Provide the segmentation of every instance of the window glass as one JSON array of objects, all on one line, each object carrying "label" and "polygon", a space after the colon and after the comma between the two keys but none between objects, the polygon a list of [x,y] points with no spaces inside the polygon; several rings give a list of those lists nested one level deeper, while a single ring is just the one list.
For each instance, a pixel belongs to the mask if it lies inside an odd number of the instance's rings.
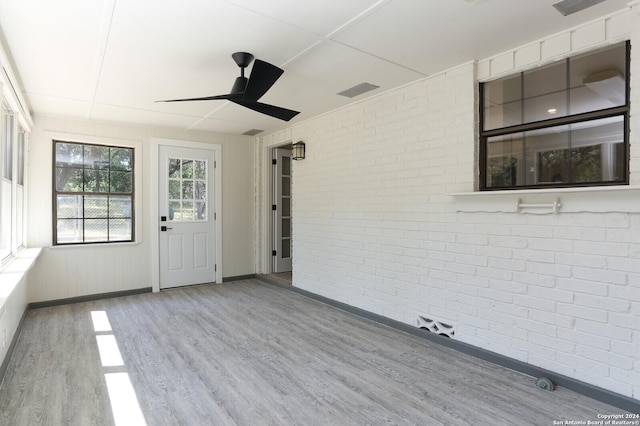
[{"label": "window glass", "polygon": [[55,244],[101,243],[121,241],[133,241],[133,203],[134,199],[133,176],[133,160],[134,150],[130,148],[54,141],[55,161],[55,189],[56,193],[55,214]]},{"label": "window glass", "polygon": [[6,104],[2,104],[2,115],[0,123],[0,219],[0,261],[8,257],[12,254],[12,229],[14,220],[13,211],[13,203],[15,198],[13,184],[13,117],[12,112]]},{"label": "window glass", "polygon": [[523,186],[540,186],[610,182],[624,182],[626,175],[624,164],[624,117],[613,117],[565,125],[487,138],[487,169],[485,186],[490,189]]},{"label": "window glass", "polygon": [[488,83],[483,86],[484,100],[484,129],[488,130],[522,124],[522,74],[499,80],[494,82]]},{"label": "window glass", "polygon": [[17,155],[18,156],[17,161],[17,175],[16,177],[18,185],[24,185],[25,158],[25,132],[21,127],[18,134]]},{"label": "window glass", "polygon": [[567,61],[560,61],[562,62],[528,72],[523,73],[524,100],[523,113],[523,123],[529,123],[567,115],[569,110],[568,106],[567,91]]},{"label": "window glass", "polygon": [[3,107],[2,122],[2,131],[3,135],[2,142],[2,149],[3,153],[2,157],[3,163],[2,172],[2,176],[10,182],[13,178],[13,146],[14,142],[13,133],[13,112],[6,106]]},{"label": "window glass", "polygon": [[623,44],[591,55],[581,56],[571,61],[570,84],[571,114],[575,114],[626,105],[626,82],[625,75],[626,63],[625,46]]},{"label": "window glass", "polygon": [[483,114],[480,136],[480,158],[481,189],[505,189],[526,187],[575,186],[628,183],[627,159],[629,107],[627,96],[628,43],[622,43],[605,49],[571,58],[481,85],[481,110]]},{"label": "window glass", "polygon": [[207,221],[207,161],[189,159],[169,158],[167,171],[168,185],[168,208],[170,221]]}]

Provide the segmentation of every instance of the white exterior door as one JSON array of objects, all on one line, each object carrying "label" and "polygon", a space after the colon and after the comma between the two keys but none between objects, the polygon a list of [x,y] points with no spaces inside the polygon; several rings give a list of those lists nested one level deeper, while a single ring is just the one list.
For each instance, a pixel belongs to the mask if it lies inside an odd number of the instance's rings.
[{"label": "white exterior door", "polygon": [[291,150],[278,148],[274,150],[275,154],[274,177],[274,201],[273,216],[274,241],[273,252],[274,263],[273,268],[275,273],[287,272],[292,270],[292,248],[291,233],[292,229],[291,212],[291,204],[292,200],[291,195]]},{"label": "white exterior door", "polygon": [[158,192],[160,224],[159,235],[159,276],[161,289],[195,284],[216,282],[216,253],[215,222],[216,218],[214,170],[215,166],[215,151],[211,150],[161,145],[158,152]]}]

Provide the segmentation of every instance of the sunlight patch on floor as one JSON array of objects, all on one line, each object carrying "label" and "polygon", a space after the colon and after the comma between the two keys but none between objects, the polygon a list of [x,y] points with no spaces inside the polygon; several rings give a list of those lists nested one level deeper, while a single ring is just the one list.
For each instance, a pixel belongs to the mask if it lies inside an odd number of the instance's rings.
[{"label": "sunlight patch on floor", "polygon": [[123,360],[116,341],[115,336],[111,335],[97,335],[96,338],[102,364],[103,367],[109,367],[124,366],[124,362]]},{"label": "sunlight patch on floor", "polygon": [[107,373],[105,376],[110,400],[114,417],[115,425],[120,426],[131,426],[146,425],[145,419],[139,406],[136,394],[129,377],[128,373]]},{"label": "sunlight patch on floor", "polygon": [[[117,426],[146,426],[146,422],[137,398],[136,392],[126,371],[120,372],[110,372],[104,374],[115,424]],[[103,367],[110,367],[111,371],[115,367],[122,367],[123,371],[125,365],[115,337],[112,333],[112,328],[106,311],[92,311],[91,315],[96,336],[96,340],[101,361]]]},{"label": "sunlight patch on floor", "polygon": [[99,332],[108,332],[112,331],[111,325],[107,315],[105,311],[91,311],[91,315],[94,328],[94,331]]}]

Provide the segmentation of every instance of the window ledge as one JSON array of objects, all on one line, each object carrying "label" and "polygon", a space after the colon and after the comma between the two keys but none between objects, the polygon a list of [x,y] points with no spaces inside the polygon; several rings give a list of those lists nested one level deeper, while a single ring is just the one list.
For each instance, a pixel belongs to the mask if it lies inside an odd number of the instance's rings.
[{"label": "window ledge", "polygon": [[64,250],[75,248],[76,249],[101,248],[110,247],[135,246],[141,244],[141,241],[125,241],[121,242],[111,242],[89,243],[81,243],[65,244],[51,245],[47,247],[48,249],[57,250],[61,249]]},{"label": "window ledge", "polygon": [[0,308],[4,308],[5,301],[12,293],[36,262],[41,252],[42,248],[29,248],[21,251],[16,258],[11,261],[0,273]]},{"label": "window ledge", "polygon": [[614,212],[621,213],[640,213],[640,186],[621,185],[619,186],[610,186],[511,190],[499,191],[484,191],[447,194],[454,199],[456,212],[498,212],[532,214],[545,214],[587,212],[602,213]]}]

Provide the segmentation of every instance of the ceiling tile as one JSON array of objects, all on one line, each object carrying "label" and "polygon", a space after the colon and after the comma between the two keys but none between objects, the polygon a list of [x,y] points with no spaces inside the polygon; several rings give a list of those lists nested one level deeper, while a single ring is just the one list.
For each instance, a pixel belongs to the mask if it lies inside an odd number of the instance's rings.
[{"label": "ceiling tile", "polygon": [[313,33],[324,36],[328,35],[379,3],[384,3],[379,0],[325,0],[321,1],[277,0],[231,0],[227,2],[271,18],[277,21],[289,24]]},{"label": "ceiling tile", "polygon": [[59,116],[88,119],[90,118],[90,103],[86,101],[81,101],[70,99],[32,93],[27,93],[27,94],[32,112],[43,115]]},{"label": "ceiling tile", "polygon": [[0,23],[23,84],[30,93],[44,94],[67,99],[90,100],[100,58],[100,46],[104,36],[105,22],[109,19],[112,0],[66,0],[59,2],[31,0],[10,1],[0,1]]},{"label": "ceiling tile", "polygon": [[93,104],[91,114],[91,119],[98,121],[108,121],[138,124],[146,124],[163,127],[171,127],[183,129],[188,129],[201,118],[195,116],[181,115],[129,108],[119,106],[99,104]]},{"label": "ceiling tile", "polygon": [[[120,104],[137,108],[168,111],[176,105],[155,105],[154,100],[209,96],[228,93],[236,77],[240,75],[240,69],[231,58],[231,54],[237,51],[248,51],[263,60],[278,65],[318,41],[317,37],[299,29],[223,2],[192,0],[185,4],[166,0],[159,0],[141,23],[140,2],[121,2],[117,4],[99,86],[96,98],[97,103]],[[251,70],[251,65],[246,71],[248,76]],[[183,111],[185,107],[181,106],[176,110]]]},{"label": "ceiling tile", "polygon": [[625,7],[627,0],[610,0],[569,17],[563,17],[552,6],[557,0],[516,1],[512,0],[486,0],[470,3],[460,0],[450,0],[445,2],[417,0],[396,0],[385,4],[337,35],[334,39],[346,45],[375,56],[380,57],[425,74],[431,74],[474,59],[481,59],[549,35],[602,15],[604,10],[618,10]]}]

